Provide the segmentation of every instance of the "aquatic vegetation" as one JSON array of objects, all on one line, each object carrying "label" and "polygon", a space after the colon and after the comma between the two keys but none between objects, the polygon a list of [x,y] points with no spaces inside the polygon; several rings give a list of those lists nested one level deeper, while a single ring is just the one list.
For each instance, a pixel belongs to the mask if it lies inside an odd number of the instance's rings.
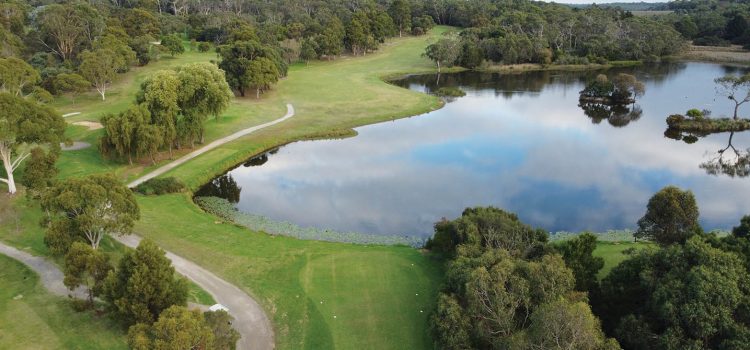
[{"label": "aquatic vegetation", "polygon": [[344,243],[386,245],[404,245],[419,248],[424,246],[425,239],[420,237],[412,236],[382,235],[369,234],[354,232],[342,232],[311,227],[303,227],[289,222],[273,220],[264,216],[240,212],[228,200],[218,197],[195,197],[195,202],[206,211],[232,223],[257,231],[261,231],[273,235],[280,235],[292,237],[304,240],[315,240]]}]

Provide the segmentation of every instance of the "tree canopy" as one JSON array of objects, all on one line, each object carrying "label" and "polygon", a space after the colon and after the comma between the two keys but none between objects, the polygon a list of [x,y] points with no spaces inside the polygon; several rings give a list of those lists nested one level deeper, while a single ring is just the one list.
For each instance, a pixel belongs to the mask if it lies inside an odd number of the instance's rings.
[{"label": "tree canopy", "polygon": [[639,238],[651,239],[661,245],[666,245],[685,242],[689,237],[702,231],[698,222],[699,210],[692,191],[684,191],[672,185],[664,188],[652,196],[648,203],[646,213],[638,222],[638,230],[635,235]]},{"label": "tree canopy", "polygon": [[47,191],[42,198],[41,205],[43,209],[48,215],[47,231],[45,241],[52,251],[58,254],[63,254],[67,252],[73,242],[85,240],[90,244],[93,249],[97,249],[104,235],[108,234],[121,235],[130,233],[134,224],[140,217],[139,207],[132,191],[112,175],[92,175],[85,178],[73,178],[61,181]]},{"label": "tree canopy", "polygon": [[63,140],[66,123],[60,115],[50,108],[6,92],[0,92],[0,108],[3,112],[0,116],[0,153],[7,178],[0,178],[0,182],[5,183],[8,187],[8,193],[13,194],[17,192],[14,178],[14,172],[31,153],[26,146],[33,144],[49,144],[54,149],[59,148],[59,142]]}]

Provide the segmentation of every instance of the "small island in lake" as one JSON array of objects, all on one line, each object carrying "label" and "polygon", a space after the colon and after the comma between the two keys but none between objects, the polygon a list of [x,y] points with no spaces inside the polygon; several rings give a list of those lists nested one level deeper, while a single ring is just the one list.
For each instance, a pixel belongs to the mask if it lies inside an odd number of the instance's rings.
[{"label": "small island in lake", "polygon": [[664,133],[675,135],[680,133],[703,134],[726,132],[733,132],[750,130],[750,119],[740,118],[738,112],[740,106],[750,101],[750,74],[739,76],[728,75],[714,80],[717,85],[717,93],[725,97],[734,103],[734,110],[732,118],[709,118],[710,111],[705,110],[691,109],[687,111],[685,115],[677,114],[670,115],[665,119],[669,129]]},{"label": "small island in lake", "polygon": [[641,96],[645,91],[645,87],[643,83],[637,80],[635,76],[627,74],[621,73],[611,80],[604,74],[600,74],[581,91],[579,101],[582,103],[592,103],[610,105],[624,105],[634,103],[637,96]]}]

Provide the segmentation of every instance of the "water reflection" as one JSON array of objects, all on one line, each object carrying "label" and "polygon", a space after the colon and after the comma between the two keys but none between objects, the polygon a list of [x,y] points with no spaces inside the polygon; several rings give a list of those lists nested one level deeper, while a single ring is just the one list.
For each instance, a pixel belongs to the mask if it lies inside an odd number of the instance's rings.
[{"label": "water reflection", "polygon": [[202,187],[200,190],[195,193],[195,196],[211,196],[225,198],[231,203],[238,203],[240,200],[240,196],[242,188],[240,187],[233,177],[231,173],[229,173],[218,177]]},{"label": "water reflection", "polygon": [[591,122],[594,124],[600,124],[603,120],[607,120],[609,124],[615,127],[622,127],[627,126],[630,122],[637,121],[641,116],[643,112],[640,106],[636,104],[629,105],[609,104],[590,102],[581,102],[579,105],[587,117],[591,118]]},{"label": "water reflection", "polygon": [[[350,139],[297,142],[262,160],[263,166],[238,167],[229,173],[244,190],[239,194],[238,209],[303,226],[381,234],[430,236],[433,223],[443,217],[456,218],[466,206],[492,205],[516,212],[524,221],[551,231],[570,231],[633,228],[643,214],[649,197],[665,185],[676,185],[694,191],[701,209],[701,220],[706,229],[732,227],[743,214],[750,213],[750,203],[737,193],[750,193],[750,180],[736,176],[709,176],[697,165],[706,162],[706,155],[727,147],[727,135],[705,135],[699,142],[687,144],[664,138],[665,116],[694,108],[713,110],[715,115],[731,113],[729,106],[715,98],[713,79],[726,73],[721,65],[693,63],[612,70],[606,74],[633,73],[646,83],[647,92],[638,102],[638,109],[599,118],[599,125],[578,106],[578,92],[600,72],[539,72],[516,75],[465,73],[436,76],[414,76],[397,84],[419,91],[431,91],[440,86],[458,86],[468,94],[439,110],[421,116],[358,128],[358,136]],[[732,145],[750,145],[750,133],[737,133],[731,139]],[[733,153],[731,146],[723,154]]]},{"label": "water reflection", "polygon": [[[747,177],[750,173],[750,149],[743,151],[736,148],[732,142],[735,132],[730,132],[727,146],[719,150],[707,161],[701,164],[700,168],[705,170],[707,174],[714,175],[723,174],[732,177]],[[732,152],[726,152],[730,150]]]}]

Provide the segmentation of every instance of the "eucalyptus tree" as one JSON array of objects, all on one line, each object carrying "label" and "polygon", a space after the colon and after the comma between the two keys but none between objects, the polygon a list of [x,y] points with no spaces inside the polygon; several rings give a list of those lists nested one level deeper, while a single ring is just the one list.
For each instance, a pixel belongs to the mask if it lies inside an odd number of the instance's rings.
[{"label": "eucalyptus tree", "polygon": [[161,45],[168,50],[173,57],[177,54],[182,54],[185,50],[183,45],[182,40],[178,35],[174,34],[170,34],[162,37],[161,41]]},{"label": "eucalyptus tree", "polygon": [[94,249],[98,249],[103,237],[108,234],[121,235],[131,233],[134,224],[140,217],[139,207],[132,191],[115,177],[109,175],[92,175],[85,178],[74,178],[59,182],[48,190],[42,198],[41,207],[48,214],[47,231],[45,237],[45,242],[54,253],[60,254],[67,253],[74,242],[85,240]]},{"label": "eucalyptus tree", "polygon": [[399,36],[400,38],[402,36],[404,31],[408,31],[411,27],[411,20],[412,16],[411,12],[411,8],[408,2],[404,0],[396,0],[391,3],[388,12],[398,30]]},{"label": "eucalyptus tree", "polygon": [[99,250],[95,250],[89,245],[79,242],[74,242],[65,257],[64,262],[64,277],[63,284],[71,290],[74,290],[80,286],[84,286],[88,294],[88,302],[91,307],[94,303],[94,298],[98,296],[102,293],[105,280],[107,276],[113,269],[106,254]]},{"label": "eucalyptus tree", "polygon": [[14,178],[14,173],[26,158],[30,157],[29,145],[38,144],[50,144],[53,148],[59,148],[59,142],[63,140],[66,124],[62,117],[51,108],[37,104],[36,102],[6,93],[0,93],[0,110],[4,111],[0,115],[0,154],[5,172],[5,178],[0,178],[0,182],[6,183],[9,194],[15,194],[17,190]]},{"label": "eucalyptus tree", "polygon": [[750,74],[745,74],[747,75],[739,76],[729,75],[715,79],[715,83],[717,84],[717,93],[724,96],[735,104],[733,115],[734,120],[738,120],[738,110],[740,106],[750,101]]},{"label": "eucalyptus tree", "polygon": [[652,196],[648,202],[646,214],[638,221],[638,229],[634,236],[638,238],[651,239],[663,246],[679,243],[684,243],[690,236],[703,232],[698,222],[699,212],[698,207],[693,193],[688,190],[684,191],[674,186],[667,186]]},{"label": "eucalyptus tree", "polygon": [[457,63],[461,53],[461,46],[459,40],[452,38],[442,38],[436,42],[428,46],[422,56],[424,56],[435,62],[439,73],[442,66],[446,66],[450,67]]},{"label": "eucalyptus tree", "polygon": [[106,93],[108,88],[116,77],[117,71],[122,64],[116,53],[109,49],[99,49],[94,51],[85,51],[80,54],[81,62],[79,70],[83,77],[92,83],[101,96],[102,101],[106,100]]},{"label": "eucalyptus tree", "polygon": [[6,58],[0,58],[0,86],[2,90],[10,93],[15,96],[22,96],[25,89],[39,82],[40,80],[40,75],[33,67],[21,59],[14,57],[10,57]]}]

